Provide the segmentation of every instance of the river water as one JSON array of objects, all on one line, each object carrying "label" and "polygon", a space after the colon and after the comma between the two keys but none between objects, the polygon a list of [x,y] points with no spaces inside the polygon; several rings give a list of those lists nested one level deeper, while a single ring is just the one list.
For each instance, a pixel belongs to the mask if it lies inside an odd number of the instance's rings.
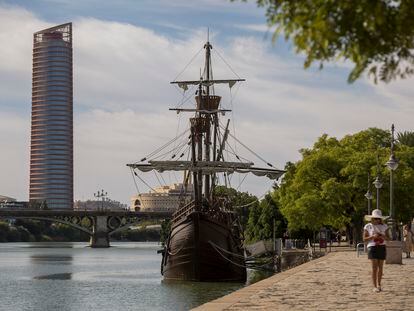
[{"label": "river water", "polygon": [[0,310],[40,310],[44,311],[53,310],[65,311],[98,310],[102,311],[127,310],[187,310],[241,288],[244,284],[220,283],[167,282],[163,281],[160,272],[161,255],[155,252],[161,247],[155,243],[113,243],[111,248],[105,249],[90,249],[86,243],[0,243]]}]

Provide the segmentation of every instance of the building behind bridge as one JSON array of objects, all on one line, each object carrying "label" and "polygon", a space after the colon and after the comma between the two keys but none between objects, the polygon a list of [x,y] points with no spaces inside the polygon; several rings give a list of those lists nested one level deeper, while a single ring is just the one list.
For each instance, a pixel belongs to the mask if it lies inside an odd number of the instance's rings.
[{"label": "building behind bridge", "polygon": [[138,211],[169,211],[173,212],[183,203],[187,203],[191,201],[194,195],[192,185],[188,185],[186,190],[183,184],[179,183],[174,184],[169,186],[163,186],[153,189],[155,190],[148,193],[137,194],[131,198],[131,210]]},{"label": "building behind bridge", "polygon": [[29,200],[31,203],[46,202],[48,209],[73,209],[73,83],[72,60],[72,23],[67,23],[34,33],[33,50],[32,103],[31,135]]},{"label": "building behind bridge", "polygon": [[99,200],[93,200],[81,201],[79,200],[74,202],[74,210],[109,210],[113,211],[128,210],[128,206],[117,201],[108,199],[103,201]]},{"label": "building behind bridge", "polygon": [[0,208],[11,209],[16,209],[27,208],[28,206],[28,202],[26,201],[17,201],[16,199],[9,197],[1,195],[0,196]]}]

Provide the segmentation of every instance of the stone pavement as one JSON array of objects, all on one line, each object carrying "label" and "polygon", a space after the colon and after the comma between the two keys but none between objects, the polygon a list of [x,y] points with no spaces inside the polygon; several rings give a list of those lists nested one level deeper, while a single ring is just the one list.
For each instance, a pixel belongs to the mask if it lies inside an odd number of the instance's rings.
[{"label": "stone pavement", "polygon": [[370,310],[374,311],[393,310],[414,310],[414,258],[403,259],[403,265],[384,264],[384,274],[382,284],[383,291],[379,293],[372,292],[373,287],[371,281],[371,264],[364,253],[358,259],[354,250],[345,252],[334,252],[320,258],[275,275],[266,279],[241,289],[226,296],[200,306],[194,309],[198,311],[213,310],[356,310]]}]

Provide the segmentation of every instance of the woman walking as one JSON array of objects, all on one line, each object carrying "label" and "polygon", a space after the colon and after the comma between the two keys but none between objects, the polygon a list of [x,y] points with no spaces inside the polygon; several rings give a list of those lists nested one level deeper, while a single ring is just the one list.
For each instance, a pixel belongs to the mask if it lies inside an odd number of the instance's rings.
[{"label": "woman walking", "polygon": [[363,239],[369,243],[367,243],[368,251],[368,259],[370,259],[372,264],[372,280],[374,287],[373,292],[379,292],[383,289],[381,287],[381,283],[383,272],[383,267],[384,261],[386,257],[386,250],[385,241],[389,240],[388,229],[387,225],[383,224],[383,220],[388,217],[383,216],[380,209],[373,210],[371,215],[366,215],[364,219],[371,222],[365,225],[364,230],[364,235]]},{"label": "woman walking", "polygon": [[410,254],[413,250],[414,247],[413,234],[409,225],[405,225],[403,228],[403,235],[404,241],[403,246],[403,250],[406,254],[406,258],[410,258],[411,257]]}]

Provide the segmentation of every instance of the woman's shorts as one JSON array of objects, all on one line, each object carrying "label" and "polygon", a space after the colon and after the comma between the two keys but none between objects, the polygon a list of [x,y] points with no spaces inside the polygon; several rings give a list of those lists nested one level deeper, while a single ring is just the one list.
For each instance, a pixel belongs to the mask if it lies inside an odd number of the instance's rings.
[{"label": "woman's shorts", "polygon": [[372,259],[385,260],[386,256],[386,246],[384,245],[376,245],[378,246],[373,246],[368,248],[368,259]]}]

